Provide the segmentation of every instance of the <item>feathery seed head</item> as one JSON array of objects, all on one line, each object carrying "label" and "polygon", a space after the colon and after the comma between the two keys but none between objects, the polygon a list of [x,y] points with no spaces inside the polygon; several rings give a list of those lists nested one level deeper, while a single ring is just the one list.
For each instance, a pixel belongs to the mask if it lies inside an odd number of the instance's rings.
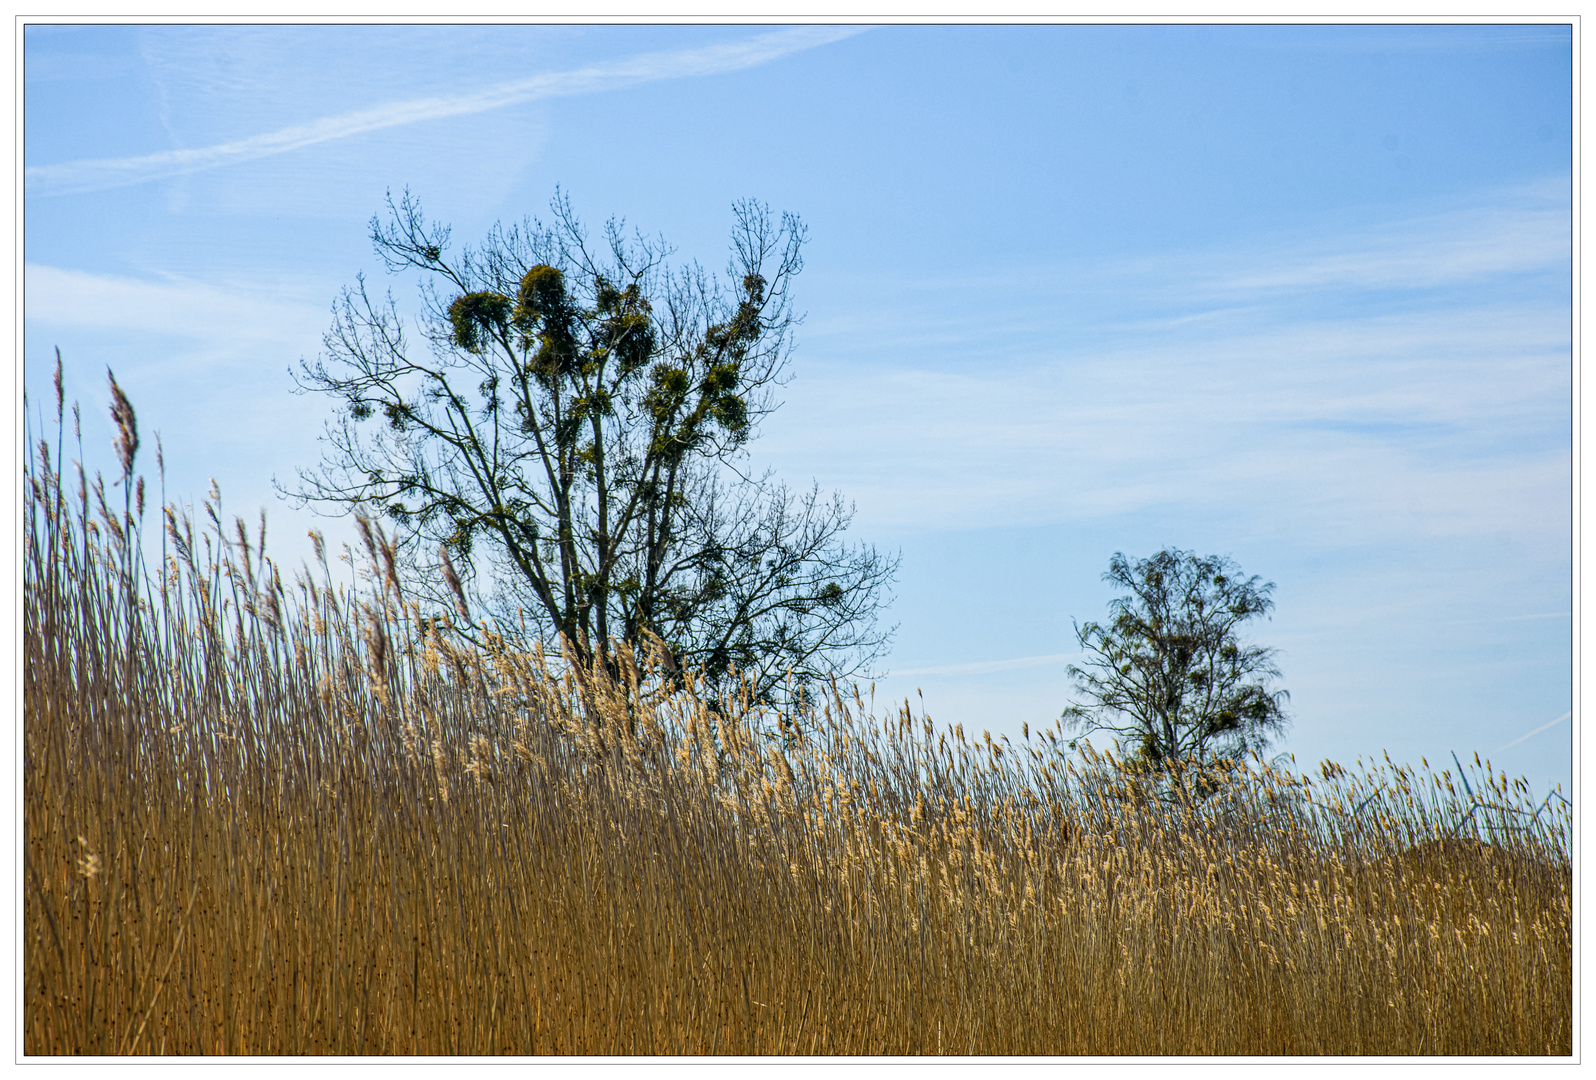
[{"label": "feathery seed head", "polygon": [[116,381],[109,367],[107,371],[112,395],[111,417],[118,430],[116,448],[125,478],[131,476],[135,458],[139,445],[136,415],[131,403]]},{"label": "feathery seed head", "polygon": [[64,395],[62,371],[62,359],[58,345],[55,349],[55,364],[53,376],[53,383],[57,404],[58,423],[64,415]]}]

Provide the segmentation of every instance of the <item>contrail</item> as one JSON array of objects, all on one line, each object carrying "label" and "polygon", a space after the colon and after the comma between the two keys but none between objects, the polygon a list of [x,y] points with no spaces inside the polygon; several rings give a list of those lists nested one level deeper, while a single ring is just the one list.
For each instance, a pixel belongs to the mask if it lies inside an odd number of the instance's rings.
[{"label": "contrail", "polygon": [[870,29],[858,26],[811,26],[762,34],[745,40],[690,50],[648,53],[622,60],[508,82],[463,96],[425,98],[385,104],[208,147],[172,150],[132,157],[85,160],[25,169],[25,190],[33,195],[55,195],[126,186],[261,158],[363,133],[433,119],[477,113],[534,100],[599,92],[667,79],[724,73],[754,67],[796,52],[841,40]]},{"label": "contrail", "polygon": [[1571,710],[1561,715],[1552,721],[1523,735],[1492,752],[1496,753],[1516,745],[1554,726],[1571,717]]}]

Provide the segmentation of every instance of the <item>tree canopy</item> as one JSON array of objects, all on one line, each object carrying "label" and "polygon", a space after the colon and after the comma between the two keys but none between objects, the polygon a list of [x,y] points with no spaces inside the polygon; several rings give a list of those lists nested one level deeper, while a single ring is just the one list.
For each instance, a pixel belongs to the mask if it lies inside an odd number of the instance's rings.
[{"label": "tree canopy", "polygon": [[1280,673],[1273,661],[1275,650],[1241,641],[1241,625],[1272,610],[1274,584],[1242,576],[1232,560],[1166,548],[1147,559],[1131,561],[1116,552],[1103,579],[1127,591],[1111,602],[1112,621],[1075,626],[1079,643],[1088,658],[1068,668],[1081,700],[1064,711],[1063,718],[1082,733],[1109,730],[1133,745],[1138,762],[1159,774],[1188,763],[1204,764],[1218,755],[1236,756],[1264,746],[1288,721],[1283,705],[1289,694],[1269,685]]},{"label": "tree canopy", "polygon": [[819,679],[856,675],[883,652],[892,632],[877,625],[898,560],[842,538],[854,514],[838,495],[794,491],[747,468],[747,448],[786,377],[795,317],[789,290],[802,265],[803,223],[751,201],[735,205],[729,265],[723,277],[668,263],[673,249],[611,220],[596,243],[558,192],[549,220],[494,227],[479,247],[451,251],[449,229],[429,222],[409,192],[371,223],[371,241],[390,272],[420,275],[419,348],[391,296],[375,300],[362,277],[339,297],[322,358],[299,366],[298,386],[337,399],[341,413],[327,426],[321,467],[300,472],[300,498],[335,508],[374,506],[394,522],[420,593],[469,619],[473,604],[484,606],[507,628],[529,617],[529,631],[559,642],[578,664],[615,663],[612,642],[663,644],[668,668],[697,670],[715,687],[730,688],[734,670],[768,703],[788,700]]}]

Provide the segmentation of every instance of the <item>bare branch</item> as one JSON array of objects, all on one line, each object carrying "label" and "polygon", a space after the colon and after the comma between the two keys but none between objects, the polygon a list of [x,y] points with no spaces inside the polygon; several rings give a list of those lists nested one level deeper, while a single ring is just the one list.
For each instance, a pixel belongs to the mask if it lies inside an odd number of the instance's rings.
[{"label": "bare branch", "polygon": [[545,640],[569,642],[580,662],[612,662],[611,638],[638,648],[656,637],[684,664],[701,668],[713,692],[750,678],[762,700],[780,704],[789,689],[859,672],[882,653],[891,634],[876,627],[898,560],[842,541],[853,510],[812,490],[801,497],[740,465],[786,374],[796,324],[790,285],[802,268],[803,224],[750,201],[736,204],[727,273],[713,277],[695,263],[672,267],[670,246],[612,219],[591,238],[563,193],[555,193],[547,225],[534,219],[491,229],[481,247],[449,251],[449,230],[428,222],[409,191],[371,225],[372,240],[389,271],[421,277],[416,327],[429,355],[417,356],[391,295],[378,302],[360,279],[338,299],[322,356],[295,374],[300,391],[326,394],[340,406],[325,428],[321,467],[301,472],[298,497],[340,513],[368,505],[393,522],[413,594],[443,609],[493,611],[513,635],[524,607]]},{"label": "bare branch", "polygon": [[1108,731],[1133,744],[1138,760],[1155,774],[1220,753],[1238,755],[1263,746],[1289,722],[1283,706],[1288,694],[1269,685],[1281,673],[1274,662],[1275,650],[1241,642],[1239,625],[1273,610],[1273,585],[1254,577],[1242,579],[1231,560],[1170,549],[1133,563],[1117,552],[1104,579],[1128,591],[1111,602],[1112,622],[1077,624],[1076,634],[1087,661],[1067,668],[1082,700],[1065,710],[1063,719],[1081,733]]}]

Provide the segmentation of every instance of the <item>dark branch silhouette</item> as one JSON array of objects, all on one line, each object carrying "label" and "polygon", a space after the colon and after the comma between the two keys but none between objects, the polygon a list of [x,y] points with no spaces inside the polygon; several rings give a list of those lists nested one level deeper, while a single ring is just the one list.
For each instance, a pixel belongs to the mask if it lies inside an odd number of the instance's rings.
[{"label": "dark branch silhouette", "polygon": [[837,496],[803,493],[736,468],[786,376],[795,317],[788,289],[802,267],[803,224],[791,214],[776,220],[760,203],[737,203],[728,272],[716,278],[695,264],[672,268],[668,246],[610,221],[596,244],[558,193],[549,225],[534,220],[491,230],[480,248],[451,252],[449,229],[428,222],[408,193],[371,227],[374,245],[390,272],[421,275],[420,345],[412,342],[392,297],[374,298],[361,278],[341,295],[321,358],[296,373],[300,390],[326,393],[342,406],[325,433],[322,467],[300,472],[299,498],[339,510],[374,506],[395,524],[420,596],[463,617],[475,601],[508,629],[531,617],[527,631],[561,643],[574,664],[614,666],[613,642],[664,649],[667,668],[699,671],[715,694],[746,678],[760,701],[790,704],[822,680],[859,674],[882,653],[891,634],[877,627],[898,560],[842,539],[854,512]]}]

